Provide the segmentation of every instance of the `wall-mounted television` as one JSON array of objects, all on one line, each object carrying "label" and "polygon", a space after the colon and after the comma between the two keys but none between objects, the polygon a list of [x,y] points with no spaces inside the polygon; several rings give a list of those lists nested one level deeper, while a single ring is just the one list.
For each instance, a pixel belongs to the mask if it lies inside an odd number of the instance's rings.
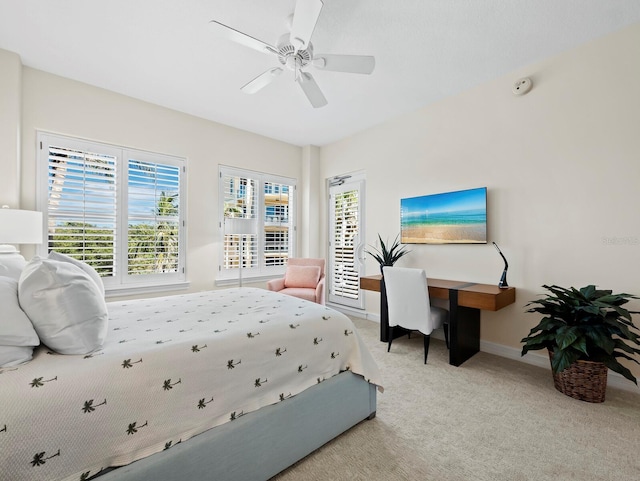
[{"label": "wall-mounted television", "polygon": [[448,244],[452,243],[467,244],[487,244],[487,191],[486,187],[479,188],[401,199],[401,243],[406,244]]}]

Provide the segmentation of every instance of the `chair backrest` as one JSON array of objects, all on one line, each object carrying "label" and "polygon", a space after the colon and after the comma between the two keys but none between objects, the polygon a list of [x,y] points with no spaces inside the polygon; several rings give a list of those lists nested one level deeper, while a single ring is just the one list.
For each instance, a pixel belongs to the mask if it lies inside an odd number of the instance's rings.
[{"label": "chair backrest", "polygon": [[320,266],[320,278],[323,279],[325,272],[325,259],[319,258],[289,258],[287,262],[288,265],[309,266]]},{"label": "chair backrest", "polygon": [[389,326],[400,326],[412,330],[418,330],[426,335],[430,335],[434,328],[431,316],[431,310],[425,270],[421,269],[384,266],[383,273],[387,297]]}]

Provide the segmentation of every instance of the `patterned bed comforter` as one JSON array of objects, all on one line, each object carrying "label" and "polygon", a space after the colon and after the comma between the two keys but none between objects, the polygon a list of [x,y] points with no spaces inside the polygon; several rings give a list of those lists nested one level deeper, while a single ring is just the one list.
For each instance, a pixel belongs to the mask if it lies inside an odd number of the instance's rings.
[{"label": "patterned bed comforter", "polygon": [[380,386],[379,370],[348,317],[327,307],[256,288],[235,288],[202,293],[109,303],[109,333],[103,348],[89,355],[58,355],[42,347],[35,350],[33,361],[17,367],[0,369],[0,478],[8,480],[82,480],[109,466],[123,465],[170,447],[210,428],[238,418],[261,407],[282,401],[347,369]]}]

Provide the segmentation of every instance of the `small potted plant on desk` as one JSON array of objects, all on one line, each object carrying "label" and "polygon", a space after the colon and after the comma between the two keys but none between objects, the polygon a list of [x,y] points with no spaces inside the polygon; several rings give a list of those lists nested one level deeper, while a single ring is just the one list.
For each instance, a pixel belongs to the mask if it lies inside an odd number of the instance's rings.
[{"label": "small potted plant on desk", "polygon": [[522,356],[531,350],[548,349],[555,388],[564,394],[577,399],[590,402],[604,402],[607,381],[607,369],[611,369],[637,384],[637,380],[630,370],[617,361],[620,357],[640,364],[634,356],[640,354],[640,337],[630,315],[640,313],[622,308],[629,300],[639,298],[629,294],[612,294],[612,290],[598,290],[593,284],[579,289],[543,285],[551,293],[542,299],[530,302],[526,306],[533,305],[527,312],[537,312],[545,316],[523,340]]},{"label": "small potted plant on desk", "polygon": [[397,260],[410,252],[403,246],[399,243],[399,235],[396,236],[393,243],[389,246],[385,245],[379,233],[378,236],[380,247],[379,249],[371,245],[373,251],[367,250],[365,252],[371,255],[379,264],[381,273],[382,273],[383,266],[393,266]]}]

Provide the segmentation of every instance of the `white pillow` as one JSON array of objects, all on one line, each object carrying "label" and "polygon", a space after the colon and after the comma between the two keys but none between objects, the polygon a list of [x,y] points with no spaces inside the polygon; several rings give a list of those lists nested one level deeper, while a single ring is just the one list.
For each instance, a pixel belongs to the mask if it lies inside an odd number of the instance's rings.
[{"label": "white pillow", "polygon": [[12,278],[0,276],[0,308],[2,312],[0,316],[0,346],[36,346],[40,344],[39,339],[29,319],[20,306],[18,299],[18,281]]},{"label": "white pillow", "polygon": [[26,264],[26,261],[23,256],[18,253],[4,253],[0,255],[0,276],[4,276],[12,278],[18,280],[23,269]]},{"label": "white pillow", "polygon": [[29,317],[42,343],[60,354],[86,354],[101,347],[107,334],[107,325],[108,317],[106,303],[97,286],[87,273],[72,263],[40,258],[36,256],[24,268],[19,283],[19,300],[23,310]]},{"label": "white pillow", "polygon": [[78,260],[69,256],[55,251],[51,251],[47,258],[59,261],[68,262],[75,265],[79,267],[88,274],[98,287],[100,291],[102,296],[104,297],[105,293],[104,285],[102,279],[94,268],[88,264],[84,262]]},{"label": "white pillow", "polygon": [[0,346],[0,368],[11,367],[31,360],[32,358],[34,348],[29,346]]}]

